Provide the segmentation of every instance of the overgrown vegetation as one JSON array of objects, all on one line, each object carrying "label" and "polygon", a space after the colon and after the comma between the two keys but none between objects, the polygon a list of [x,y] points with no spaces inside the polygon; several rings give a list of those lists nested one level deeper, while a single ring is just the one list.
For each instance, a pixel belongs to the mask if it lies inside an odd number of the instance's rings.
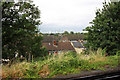
[{"label": "overgrown vegetation", "polygon": [[79,54],[72,52],[62,53],[58,55],[52,55],[41,58],[42,57],[35,59],[34,60],[34,61],[30,63],[26,62],[26,61],[13,64],[9,67],[8,65],[3,65],[2,72],[2,77],[5,78],[12,78],[10,77],[15,78],[19,77],[26,78],[39,78],[44,77],[42,78],[50,77],[54,77],[58,75],[63,75],[75,73],[80,73],[85,71],[94,70],[106,70],[108,68],[112,68],[117,66],[118,64],[118,56],[116,55],[112,56],[108,56],[106,57],[101,53],[105,52],[100,48],[96,51],[89,50],[89,54],[88,55],[84,54]]},{"label": "overgrown vegetation", "polygon": [[[2,77],[5,78],[41,78],[41,77],[45,78],[50,77],[54,77],[58,75],[63,75],[75,73],[80,73],[85,71],[94,70],[105,70],[108,68],[112,68],[117,66],[118,64],[118,58],[120,55],[120,45],[119,47],[120,39],[120,22],[120,2],[113,4],[109,3],[108,5],[104,4],[102,11],[98,10],[96,13],[96,16],[92,23],[93,23],[92,27],[87,27],[86,29],[88,32],[88,37],[86,38],[88,42],[86,46],[88,47],[88,50],[84,53],[78,54],[74,52],[68,52],[64,53],[64,52],[57,55],[53,55],[42,57],[37,58],[39,56],[43,56],[46,52],[45,47],[43,50],[41,43],[41,39],[42,39],[41,35],[38,35],[38,30],[37,26],[41,24],[40,20],[38,20],[40,17],[40,12],[37,7],[29,2],[20,2],[16,3],[12,2],[3,2],[2,7],[3,5],[2,14],[2,37],[3,41],[2,48],[2,57],[11,59],[14,58],[15,54],[19,52],[19,55],[23,55],[24,57],[28,58],[28,54],[31,54],[37,59],[33,59],[32,62],[23,61],[23,62],[18,61],[11,64],[3,65],[2,68]],[[117,54],[113,56],[105,56],[106,53],[106,49],[109,54]],[[68,32],[64,32],[63,36],[69,34]],[[75,34],[76,33],[70,32],[70,34]],[[89,48],[91,47],[92,49]]]}]

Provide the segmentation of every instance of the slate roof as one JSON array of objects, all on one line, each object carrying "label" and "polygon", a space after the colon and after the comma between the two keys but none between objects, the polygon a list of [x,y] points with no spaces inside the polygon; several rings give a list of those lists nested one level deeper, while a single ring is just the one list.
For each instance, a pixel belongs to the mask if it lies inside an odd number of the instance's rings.
[{"label": "slate roof", "polygon": [[54,43],[42,43],[42,45],[46,47],[47,50],[55,50],[56,51],[63,50],[70,51],[68,50],[75,51],[74,47],[72,46],[70,42],[59,42],[55,45],[52,44]]},{"label": "slate roof", "polygon": [[83,48],[83,45],[79,42],[72,42],[74,47],[77,48]]},{"label": "slate roof", "polygon": [[84,41],[83,42],[83,44],[82,43],[78,41],[76,42],[72,42],[74,47],[77,48],[84,48],[84,46],[85,45],[82,45],[87,43],[88,42]]},{"label": "slate roof", "polygon": [[86,44],[87,42],[88,41],[83,41],[83,44]]}]

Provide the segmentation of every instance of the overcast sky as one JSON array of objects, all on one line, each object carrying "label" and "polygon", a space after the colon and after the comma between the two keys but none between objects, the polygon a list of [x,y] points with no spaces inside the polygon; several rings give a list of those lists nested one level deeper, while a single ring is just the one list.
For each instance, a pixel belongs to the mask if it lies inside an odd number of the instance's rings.
[{"label": "overcast sky", "polygon": [[101,10],[103,5],[102,2],[104,2],[104,0],[33,0],[33,1],[37,7],[38,5],[41,12],[41,20],[42,24],[40,26],[40,31],[45,33],[47,32],[51,33],[52,32],[61,32],[68,31],[81,32],[82,30],[83,29],[89,25],[89,21],[90,22],[94,19],[95,15],[95,11],[100,8]]}]

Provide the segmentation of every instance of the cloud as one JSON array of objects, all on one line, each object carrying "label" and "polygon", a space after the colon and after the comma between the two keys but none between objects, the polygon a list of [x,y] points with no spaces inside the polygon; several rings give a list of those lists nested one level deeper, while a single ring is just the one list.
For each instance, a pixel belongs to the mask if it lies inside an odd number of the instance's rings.
[{"label": "cloud", "polygon": [[95,15],[95,13],[96,9],[101,8],[102,8],[102,2],[104,2],[104,0],[34,0],[34,3],[38,6],[39,6],[40,11],[41,9],[41,21],[44,23],[40,26],[45,26],[45,25],[49,27],[50,24],[54,25],[58,25],[55,27],[66,26],[85,26],[89,25],[89,21],[90,22],[94,19]]}]

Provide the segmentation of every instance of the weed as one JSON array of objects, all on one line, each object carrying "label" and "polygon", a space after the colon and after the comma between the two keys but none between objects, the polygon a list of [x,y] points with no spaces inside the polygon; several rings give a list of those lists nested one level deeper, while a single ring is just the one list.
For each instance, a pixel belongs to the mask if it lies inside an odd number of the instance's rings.
[{"label": "weed", "polygon": [[37,60],[33,60],[33,62],[29,63],[25,61],[16,63],[9,67],[8,65],[3,65],[2,68],[2,77],[5,78],[15,78],[19,77],[28,78],[38,78],[42,77],[44,78],[48,77],[52,77],[59,74],[63,74],[63,75],[75,73],[80,73],[81,71],[96,70],[105,70],[105,69],[110,67],[112,68],[117,66],[118,64],[118,55],[110,56],[105,57],[104,54],[105,54],[105,50],[100,49],[96,50],[98,51],[88,50],[89,54],[85,55],[87,54],[79,54],[72,52],[68,52],[59,54],[55,56],[56,55],[52,55],[44,57],[40,58],[42,57],[35,59]]}]

